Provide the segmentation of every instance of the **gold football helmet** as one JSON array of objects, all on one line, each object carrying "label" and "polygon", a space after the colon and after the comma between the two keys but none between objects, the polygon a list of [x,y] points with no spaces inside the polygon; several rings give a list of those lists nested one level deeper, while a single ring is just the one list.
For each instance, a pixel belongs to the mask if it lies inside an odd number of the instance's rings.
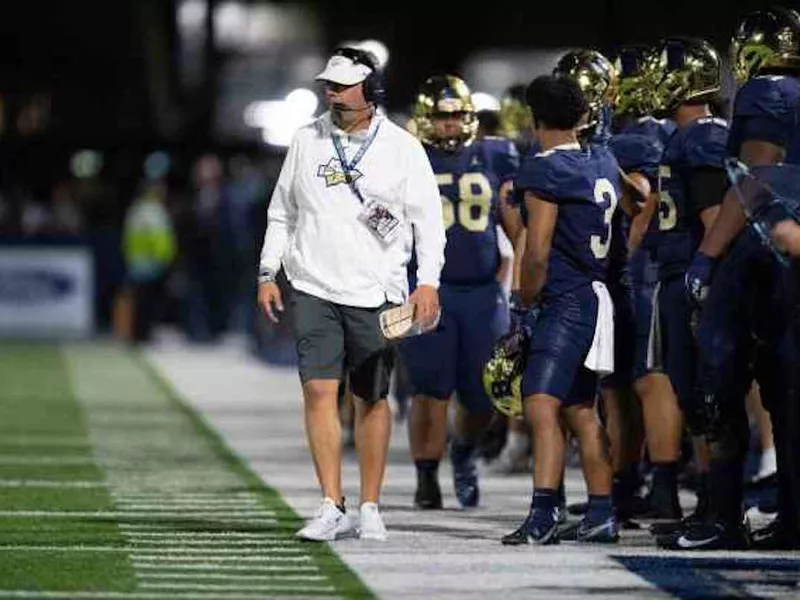
[{"label": "gold football helmet", "polygon": [[779,7],[773,7],[766,10],[754,12],[746,16],[740,23],[732,39],[731,52],[735,76],[740,85],[761,72],[772,70],[787,70],[800,72],[800,14],[793,10]]},{"label": "gold football helmet", "polygon": [[590,108],[587,122],[584,128],[592,127],[596,124],[604,108],[615,106],[617,101],[619,86],[617,70],[608,58],[599,52],[587,49],[583,49],[569,52],[562,56],[553,71],[553,75],[567,77],[575,80],[583,91]]},{"label": "gold football helmet", "polygon": [[532,126],[532,115],[530,109],[525,100],[525,85],[515,85],[508,89],[500,102],[500,114],[501,132],[504,137],[515,140],[529,136]]},{"label": "gold football helmet", "polygon": [[650,47],[638,45],[621,47],[614,64],[619,76],[619,90],[616,111],[618,115],[644,116],[653,114],[659,107],[658,96],[655,91],[658,80],[658,65],[659,57],[657,49]]},{"label": "gold football helmet", "polygon": [[[422,141],[448,151],[454,151],[470,143],[475,139],[478,128],[478,120],[476,116],[471,93],[467,85],[461,78],[451,75],[432,76],[422,84],[413,107],[412,112],[417,128],[417,136]],[[453,113],[460,113],[462,123],[458,135],[451,137],[440,137],[437,133],[433,121],[436,116],[443,116]]]},{"label": "gold football helmet", "polygon": [[659,82],[656,87],[660,109],[668,113],[673,111],[683,102],[710,100],[721,88],[721,79],[720,60],[718,54],[708,42],[698,38],[674,37],[664,39],[659,45],[658,53],[659,57],[657,68]]}]

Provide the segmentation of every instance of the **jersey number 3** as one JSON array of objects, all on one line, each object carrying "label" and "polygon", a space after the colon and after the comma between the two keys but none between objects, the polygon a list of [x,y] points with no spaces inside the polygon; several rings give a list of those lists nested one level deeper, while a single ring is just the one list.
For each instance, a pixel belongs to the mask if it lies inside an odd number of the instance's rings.
[{"label": "jersey number 3", "polygon": [[[488,228],[492,196],[492,189],[489,181],[483,173],[472,172],[463,174],[458,180],[458,203],[443,195],[441,197],[442,201],[443,217],[445,229],[449,229],[457,220],[465,229],[471,232],[483,232]],[[436,179],[439,186],[453,185],[454,177],[450,172],[444,174],[436,174]]]},{"label": "jersey number 3", "polygon": [[590,239],[590,244],[591,250],[596,259],[600,260],[605,259],[608,254],[612,235],[611,228],[612,218],[618,202],[616,191],[612,183],[606,178],[596,180],[594,188],[594,199],[597,204],[602,205],[607,205],[604,211],[603,218],[605,229],[606,229],[605,236],[596,235],[592,235]]}]

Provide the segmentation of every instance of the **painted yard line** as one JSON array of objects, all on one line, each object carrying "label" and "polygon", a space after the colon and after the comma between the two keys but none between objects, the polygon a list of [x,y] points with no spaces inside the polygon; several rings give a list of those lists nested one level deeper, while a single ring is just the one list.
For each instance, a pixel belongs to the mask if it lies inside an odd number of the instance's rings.
[{"label": "painted yard line", "polygon": [[55,480],[40,480],[0,479],[0,488],[63,488],[86,489],[100,489],[108,487],[107,483],[103,481],[80,481],[76,480],[72,481],[68,480],[61,481]]},{"label": "painted yard line", "polygon": [[28,456],[22,455],[18,456],[10,455],[0,455],[0,465],[5,466],[72,466],[95,465],[94,459],[90,456]]},{"label": "painted yard line", "polygon": [[165,561],[173,563],[183,561],[187,564],[194,564],[201,563],[205,564],[224,563],[232,560],[250,563],[253,562],[262,562],[266,563],[275,562],[285,562],[290,563],[311,562],[313,558],[309,555],[291,556],[268,556],[254,557],[250,556],[237,558],[233,557],[211,557],[189,556],[175,557],[165,556],[142,556],[139,555],[131,557],[131,562],[136,566],[143,564],[157,565],[161,561]]},{"label": "painted yard line", "polygon": [[133,556],[165,554],[173,555],[186,554],[201,554],[206,553],[210,555],[234,554],[250,550],[253,555],[259,552],[281,553],[285,554],[306,552],[301,547],[292,548],[277,544],[262,544],[261,547],[245,548],[240,547],[232,548],[188,548],[184,546],[156,547],[143,547],[139,545],[111,546],[67,545],[0,545],[0,552],[11,551],[42,551],[55,552],[59,551],[72,552],[120,552],[129,553]]},{"label": "painted yard line", "polygon": [[149,519],[153,518],[188,519],[215,519],[227,522],[273,524],[277,524],[277,518],[267,518],[266,514],[245,512],[237,513],[232,512],[222,516],[218,513],[181,511],[171,512],[161,512],[157,514],[147,511],[28,511],[24,510],[16,511],[0,511],[0,518],[21,518],[25,517],[38,518],[95,518],[106,519],[139,518]]},{"label": "painted yard line", "polygon": [[316,565],[255,565],[249,566],[193,563],[189,564],[174,564],[168,565],[135,562],[136,571],[144,574],[153,573],[165,573],[173,571],[181,572],[197,572],[208,571],[212,573],[234,573],[238,572],[255,573],[272,573],[276,572],[285,573],[318,573],[321,569]]},{"label": "painted yard line", "polygon": [[291,555],[310,556],[307,550],[302,548],[294,548],[275,547],[267,549],[262,549],[258,551],[246,552],[247,549],[201,549],[193,548],[171,551],[159,550],[155,551],[132,549],[130,553],[131,559],[142,560],[165,558],[175,559],[186,558],[191,560],[207,558],[213,560],[230,560],[257,561],[264,557],[274,557],[280,555]]},{"label": "painted yard line", "polygon": [[298,540],[286,539],[264,540],[238,540],[234,539],[206,540],[179,539],[175,540],[165,539],[156,540],[150,539],[139,540],[129,536],[129,544],[137,549],[142,549],[142,546],[148,545],[156,549],[167,546],[172,547],[182,547],[205,546],[209,547],[220,546],[254,547],[265,546],[300,546],[304,543]]},{"label": "painted yard line", "polygon": [[311,582],[327,581],[328,578],[324,575],[297,575],[269,574],[261,575],[239,574],[197,573],[153,573],[146,575],[140,575],[136,578],[141,582],[155,582],[166,580],[178,583],[182,580],[196,581],[205,580],[236,581],[246,583],[253,582],[288,581]]},{"label": "painted yard line", "polygon": [[168,555],[175,556],[184,554],[197,556],[201,555],[214,556],[227,556],[234,558],[238,556],[251,557],[263,555],[286,554],[309,554],[308,549],[300,547],[274,546],[263,546],[259,548],[244,548],[240,547],[232,548],[226,548],[222,547],[214,548],[187,548],[183,547],[169,548],[148,548],[130,547],[131,556],[142,558],[150,556],[163,555]]},{"label": "painted yard line", "polygon": [[47,434],[23,434],[21,435],[3,435],[1,445],[18,445],[23,446],[27,445],[36,446],[51,446],[62,447],[67,446],[91,448],[91,444],[86,436],[58,436]]},{"label": "painted yard line", "polygon": [[258,533],[253,533],[221,531],[219,533],[207,532],[164,531],[167,527],[152,531],[131,527],[132,524],[124,523],[120,523],[119,528],[125,531],[126,535],[130,537],[159,539],[164,538],[187,538],[200,541],[205,539],[212,540],[250,540],[257,541],[261,540],[265,541],[281,539],[294,539],[293,537],[286,534],[270,532]]},{"label": "painted yard line", "polygon": [[204,592],[219,592],[226,593],[230,591],[259,593],[284,592],[288,593],[295,592],[335,592],[335,587],[328,585],[319,585],[315,586],[307,585],[302,586],[272,585],[242,585],[240,586],[228,584],[191,584],[179,583],[175,584],[165,583],[142,583],[138,586],[143,590],[150,590]]},{"label": "painted yard line", "polygon": [[[155,592],[123,592],[101,591],[43,591],[21,590],[0,590],[0,598],[40,599],[47,600],[101,600],[105,599],[112,600],[164,600],[164,594]],[[183,593],[175,590],[169,597],[181,600],[219,600],[219,593]],[[263,600],[263,594],[231,593],[225,593],[226,600]],[[339,598],[338,596],[330,595],[321,596],[316,594],[312,597],[316,600],[323,598]],[[291,600],[303,600],[302,596],[293,595]]]},{"label": "painted yard line", "polygon": [[257,504],[245,504],[241,503],[221,504],[205,504],[194,503],[180,504],[176,503],[154,504],[140,504],[115,502],[116,507],[121,510],[138,511],[160,511],[189,510],[214,511],[220,512],[227,511],[255,511],[266,512],[273,516],[275,511],[269,511],[262,508]]}]

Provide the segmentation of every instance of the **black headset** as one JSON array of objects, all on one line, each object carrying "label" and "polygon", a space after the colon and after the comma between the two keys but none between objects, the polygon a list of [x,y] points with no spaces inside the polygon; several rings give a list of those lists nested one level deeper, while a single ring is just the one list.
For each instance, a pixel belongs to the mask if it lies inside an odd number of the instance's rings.
[{"label": "black headset", "polygon": [[378,104],[383,104],[385,99],[386,92],[384,82],[384,76],[377,59],[374,53],[360,48],[346,47],[338,47],[333,54],[343,56],[358,64],[368,67],[371,71],[367,76],[363,82],[363,92],[366,101]]}]

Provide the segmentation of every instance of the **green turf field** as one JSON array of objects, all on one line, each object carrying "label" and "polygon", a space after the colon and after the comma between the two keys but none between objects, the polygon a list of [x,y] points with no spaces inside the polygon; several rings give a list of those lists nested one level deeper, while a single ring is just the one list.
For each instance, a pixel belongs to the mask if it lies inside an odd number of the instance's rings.
[{"label": "green turf field", "polygon": [[0,598],[255,598],[279,596],[372,598],[360,580],[324,545],[302,544],[291,536],[301,521],[274,491],[263,485],[183,403],[139,356],[113,345],[71,345],[62,349],[52,344],[0,344]]}]

